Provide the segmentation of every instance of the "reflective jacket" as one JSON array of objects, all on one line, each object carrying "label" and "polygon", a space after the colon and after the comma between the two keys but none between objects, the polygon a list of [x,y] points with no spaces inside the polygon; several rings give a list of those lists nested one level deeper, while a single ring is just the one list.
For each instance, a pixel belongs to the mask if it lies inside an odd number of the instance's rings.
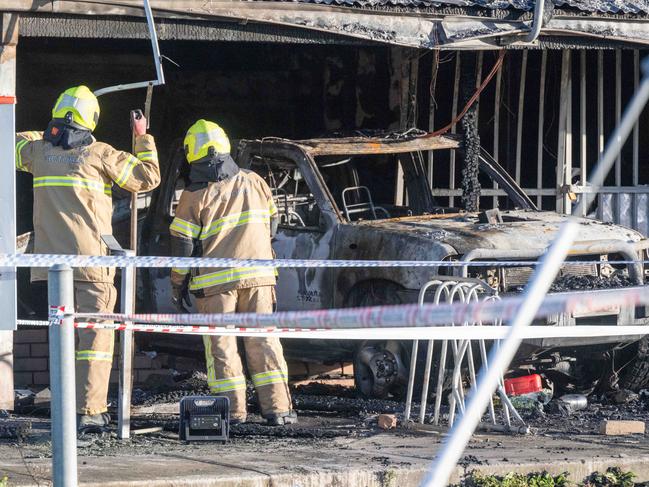
[{"label": "reflective jacket", "polygon": [[[158,186],[160,179],[158,160],[154,139],[151,135],[137,136],[135,149],[137,157],[125,152],[117,150],[105,143],[95,141],[87,146],[67,150],[43,140],[41,132],[25,132],[17,134],[16,153],[16,169],[33,174],[34,201],[33,211],[34,233],[34,254],[108,255],[107,249],[100,236],[112,234],[112,185],[116,184],[129,192],[149,191]],[[113,282],[115,268],[74,268],[74,278],[81,281],[100,282]],[[32,281],[47,280],[47,268],[32,268]]]},{"label": "reflective jacket", "polygon": [[[191,185],[182,193],[170,230],[172,238],[181,242],[171,245],[177,249],[189,249],[185,252],[173,252],[179,254],[212,257],[250,259],[274,259],[271,244],[270,221],[277,213],[270,189],[264,180],[252,171],[240,170],[234,176],[222,181]],[[189,291],[198,296],[205,296],[227,292],[233,290],[275,284],[275,269],[270,267],[242,267],[238,268],[221,268],[171,269],[172,286],[181,287],[190,273]]]}]

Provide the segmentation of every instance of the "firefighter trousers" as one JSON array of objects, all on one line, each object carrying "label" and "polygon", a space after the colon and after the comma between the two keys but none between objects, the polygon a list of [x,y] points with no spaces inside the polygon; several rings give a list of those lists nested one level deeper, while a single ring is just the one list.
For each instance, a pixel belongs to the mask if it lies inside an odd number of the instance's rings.
[{"label": "firefighter trousers", "polygon": [[[264,338],[245,337],[243,341],[249,375],[257,392],[261,410],[263,416],[287,412],[292,409],[287,380],[287,368],[279,338],[272,337]],[[230,415],[232,419],[245,420],[247,415],[246,404],[246,379],[241,358],[238,351],[237,337],[229,336],[203,336],[207,367],[208,384],[213,394],[227,396],[230,401]],[[200,313],[224,313],[245,312],[272,313],[274,291],[273,286],[261,286],[235,290],[220,294],[197,298],[197,306]]]},{"label": "firefighter trousers", "polygon": [[[111,370],[113,361],[114,339],[114,330],[100,329],[77,329],[76,371],[76,396],[77,410],[78,414],[94,415],[107,411],[107,397]],[[113,284],[100,282],[74,281],[75,307],[78,312],[113,312],[116,301],[116,290]]]}]

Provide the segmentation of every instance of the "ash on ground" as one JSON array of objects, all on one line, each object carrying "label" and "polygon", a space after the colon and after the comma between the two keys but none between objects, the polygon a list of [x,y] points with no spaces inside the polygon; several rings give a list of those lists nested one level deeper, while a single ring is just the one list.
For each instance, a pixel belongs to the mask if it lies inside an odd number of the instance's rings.
[{"label": "ash on ground", "polygon": [[[106,456],[208,452],[215,454],[222,450],[240,449],[244,451],[263,448],[277,450],[305,447],[314,448],[321,446],[342,445],[349,440],[383,434],[408,435],[420,434],[403,427],[404,402],[397,400],[366,399],[358,397],[353,387],[312,383],[292,388],[294,406],[299,416],[298,424],[275,427],[268,426],[257,412],[252,412],[246,424],[231,426],[229,443],[197,442],[187,444],[178,440],[178,416],[175,412],[179,397],[209,394],[202,374],[193,374],[178,382],[173,391],[167,386],[148,391],[138,390],[135,396],[131,428],[133,433],[129,440],[118,440],[114,429],[101,435],[86,435],[79,438],[79,456]],[[550,405],[521,412],[533,434],[571,438],[596,434],[602,419],[617,419],[649,421],[649,394],[622,394],[618,392],[599,397],[590,396],[587,409],[573,412]],[[0,439],[0,443],[18,446],[25,458],[45,458],[51,455],[49,422],[46,418],[13,416],[0,421],[12,421],[13,428]],[[378,427],[377,418],[380,413],[396,414],[400,421],[397,429],[387,432]],[[155,411],[156,406],[167,406],[167,413],[138,413],[138,407]],[[249,388],[250,410],[256,411],[256,400],[253,389]],[[419,405],[415,402],[410,420],[419,417]],[[431,422],[433,410],[429,405],[425,415],[427,424]],[[443,425],[448,415],[448,406],[442,409]],[[148,429],[147,434],[135,434],[140,429]],[[434,404],[434,398],[428,404]]]},{"label": "ash on ground", "polygon": [[524,415],[531,426],[536,429],[537,434],[547,434],[554,435],[577,434],[587,435],[598,434],[601,422],[605,420],[628,420],[649,421],[649,394],[637,394],[624,390],[614,391],[598,396],[588,396],[588,406],[583,410],[573,411],[568,407],[562,407],[560,400],[554,399],[544,407],[542,411],[536,411]]}]

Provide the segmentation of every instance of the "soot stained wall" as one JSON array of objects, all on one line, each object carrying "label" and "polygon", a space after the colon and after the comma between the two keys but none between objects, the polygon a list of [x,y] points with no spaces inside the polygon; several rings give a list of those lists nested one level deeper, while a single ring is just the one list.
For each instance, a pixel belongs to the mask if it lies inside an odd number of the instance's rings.
[{"label": "soot stained wall", "polygon": [[[308,138],[334,131],[348,131],[359,128],[375,129],[388,127],[393,116],[388,105],[390,50],[385,47],[373,47],[177,41],[161,42],[161,51],[180,66],[165,62],[166,85],[154,89],[150,132],[155,136],[163,165],[194,120],[201,118],[211,119],[222,125],[232,139],[267,137]],[[52,106],[61,90],[79,84],[87,84],[91,89],[152,79],[155,75],[148,41],[21,38],[18,50],[17,95],[17,130],[43,130],[50,119]],[[129,110],[144,106],[145,89],[105,95],[100,98],[101,114],[95,137],[120,149],[130,150]],[[18,183],[23,212],[19,219],[19,231],[28,231],[31,220],[30,186],[29,176],[21,175]]]},{"label": "soot stained wall", "polygon": [[[269,136],[300,138],[321,135],[329,129],[376,128],[390,123],[387,102],[389,50],[381,47],[321,46],[243,43],[161,42],[161,51],[181,66],[165,63],[167,83],[165,87],[155,87],[151,132],[159,138],[162,151],[165,143],[182,136],[191,123],[201,117],[211,118],[223,125],[233,139]],[[116,84],[147,80],[155,77],[149,44],[145,41],[51,39],[20,39],[18,57],[18,129],[40,129],[45,127],[50,117],[50,109],[59,92],[72,85],[84,83],[94,89]],[[145,89],[106,95],[100,99],[102,113],[96,136],[119,147],[129,148],[128,111],[144,105]]]}]

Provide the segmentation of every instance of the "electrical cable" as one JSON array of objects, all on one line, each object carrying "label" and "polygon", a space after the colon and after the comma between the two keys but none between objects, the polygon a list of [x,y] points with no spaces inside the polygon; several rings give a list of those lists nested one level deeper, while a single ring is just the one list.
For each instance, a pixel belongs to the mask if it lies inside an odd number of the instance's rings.
[{"label": "electrical cable", "polygon": [[447,132],[456,124],[460,121],[475,102],[494,76],[502,66],[505,54],[505,50],[500,50],[499,56],[491,70],[478,88],[459,114],[447,125],[440,129],[428,134],[426,137],[433,137],[445,134]]}]

